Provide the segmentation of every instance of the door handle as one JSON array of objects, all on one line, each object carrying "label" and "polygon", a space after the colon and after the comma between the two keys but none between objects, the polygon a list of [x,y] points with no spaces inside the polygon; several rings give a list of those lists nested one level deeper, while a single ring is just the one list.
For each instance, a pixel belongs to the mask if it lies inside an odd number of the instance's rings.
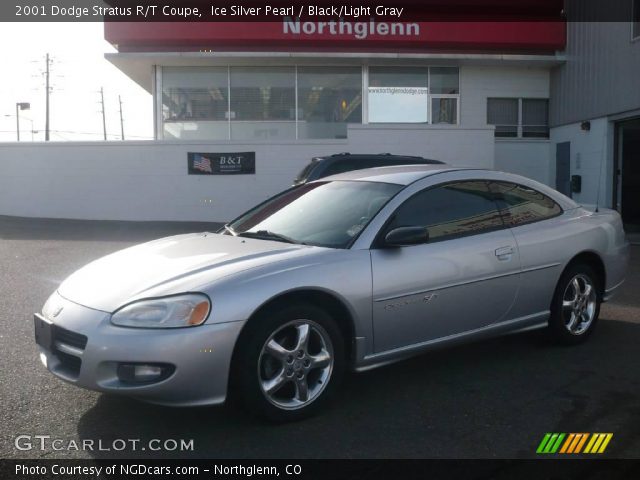
[{"label": "door handle", "polygon": [[505,246],[499,248],[495,250],[495,253],[496,257],[500,260],[509,260],[511,257],[514,251],[512,246]]}]

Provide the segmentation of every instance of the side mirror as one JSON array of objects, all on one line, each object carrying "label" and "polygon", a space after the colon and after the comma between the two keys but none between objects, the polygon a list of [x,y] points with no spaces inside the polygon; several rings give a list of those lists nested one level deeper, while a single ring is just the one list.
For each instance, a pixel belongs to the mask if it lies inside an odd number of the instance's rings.
[{"label": "side mirror", "polygon": [[388,232],[385,237],[385,245],[393,247],[416,245],[426,243],[429,239],[429,235],[427,227],[419,226],[410,226],[406,227],[398,227]]}]

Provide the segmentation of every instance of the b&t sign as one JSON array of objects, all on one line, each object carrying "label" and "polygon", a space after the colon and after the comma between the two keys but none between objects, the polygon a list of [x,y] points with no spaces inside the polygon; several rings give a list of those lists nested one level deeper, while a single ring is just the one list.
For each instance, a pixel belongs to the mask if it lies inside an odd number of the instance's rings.
[{"label": "b&t sign", "polygon": [[188,152],[188,175],[215,175],[238,174],[255,174],[255,152],[234,152],[212,153],[204,153]]}]

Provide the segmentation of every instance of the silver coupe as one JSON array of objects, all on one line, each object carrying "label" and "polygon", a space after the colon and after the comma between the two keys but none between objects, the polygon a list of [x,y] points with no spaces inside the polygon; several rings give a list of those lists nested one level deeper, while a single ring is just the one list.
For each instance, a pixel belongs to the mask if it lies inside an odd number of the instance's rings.
[{"label": "silver coupe", "polygon": [[314,413],[330,399],[346,370],[367,370],[441,346],[506,333],[545,328],[554,341],[570,344],[582,343],[595,329],[601,303],[611,298],[624,279],[630,251],[618,212],[607,209],[587,210],[551,188],[521,176],[489,170],[456,168],[445,165],[417,165],[376,168],[345,173],[286,190],[232,221],[217,233],[202,232],[168,237],[128,248],[94,261],[68,277],[35,316],[35,331],[41,359],[52,374],[83,388],[129,396],[160,404],[182,406],[221,404],[229,396],[261,415],[277,421],[296,420]]}]

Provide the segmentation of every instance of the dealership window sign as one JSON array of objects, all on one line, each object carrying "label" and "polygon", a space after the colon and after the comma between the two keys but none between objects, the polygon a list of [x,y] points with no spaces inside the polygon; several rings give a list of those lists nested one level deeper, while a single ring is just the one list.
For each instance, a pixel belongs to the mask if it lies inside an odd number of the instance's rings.
[{"label": "dealership window sign", "polygon": [[255,152],[234,152],[212,153],[204,153],[188,152],[188,175],[216,175],[239,174],[255,174]]},{"label": "dealership window sign", "polygon": [[429,89],[426,87],[391,87],[384,86],[380,87],[368,87],[369,113],[369,122],[374,123],[428,123],[428,97]]}]

